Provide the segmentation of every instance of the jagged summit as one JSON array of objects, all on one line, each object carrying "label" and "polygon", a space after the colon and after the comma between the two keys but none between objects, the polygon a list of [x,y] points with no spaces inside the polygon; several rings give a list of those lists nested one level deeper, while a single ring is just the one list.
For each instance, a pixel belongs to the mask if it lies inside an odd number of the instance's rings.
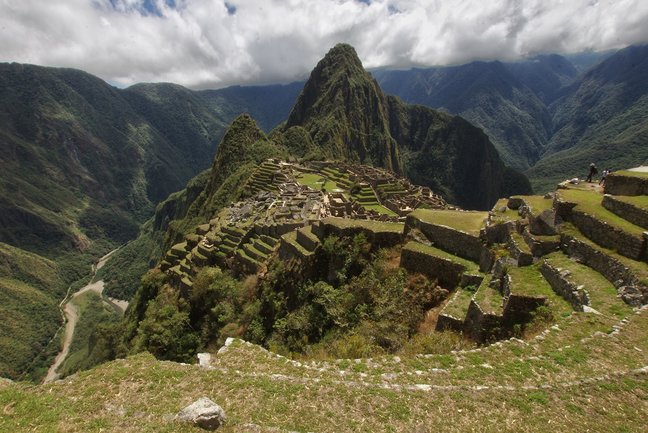
[{"label": "jagged summit", "polygon": [[387,101],[378,84],[365,69],[352,46],[345,44],[338,44],[328,52],[313,70],[287,121],[286,129],[295,126],[302,126],[311,134],[314,142],[330,156],[368,162],[400,172],[402,168],[395,141],[390,134]]}]

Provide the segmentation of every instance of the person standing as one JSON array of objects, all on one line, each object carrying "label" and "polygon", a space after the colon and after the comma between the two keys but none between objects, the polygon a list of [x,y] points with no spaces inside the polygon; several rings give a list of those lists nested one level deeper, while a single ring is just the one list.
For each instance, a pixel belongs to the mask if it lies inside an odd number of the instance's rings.
[{"label": "person standing", "polygon": [[587,177],[586,182],[592,182],[592,177],[598,173],[598,170],[594,162],[592,162],[589,167],[589,173]]},{"label": "person standing", "polygon": [[605,181],[607,176],[611,173],[611,169],[607,168],[609,169],[605,169],[602,173],[601,180],[600,178],[599,185],[605,184],[604,183]]}]

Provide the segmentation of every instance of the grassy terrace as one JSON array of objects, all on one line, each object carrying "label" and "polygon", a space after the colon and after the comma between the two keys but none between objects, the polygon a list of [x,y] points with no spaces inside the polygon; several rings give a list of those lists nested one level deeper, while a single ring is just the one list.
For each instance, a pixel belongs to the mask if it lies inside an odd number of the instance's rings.
[{"label": "grassy terrace", "polygon": [[613,175],[626,176],[631,177],[648,178],[648,172],[642,171],[621,170],[620,171],[616,171],[611,174]]},{"label": "grassy terrace", "polygon": [[426,223],[447,226],[470,234],[475,236],[479,236],[480,229],[484,226],[484,223],[488,216],[488,212],[466,211],[440,210],[417,209],[409,215]]},{"label": "grassy terrace", "polygon": [[384,222],[365,220],[355,220],[344,218],[329,217],[322,219],[323,223],[332,225],[343,229],[346,228],[363,228],[375,232],[386,232],[401,233],[403,232],[404,224],[400,223]]},{"label": "grassy terrace", "polygon": [[574,226],[568,223],[563,223],[561,227],[561,233],[567,235],[571,236],[599,251],[617,260],[630,269],[633,274],[642,280],[648,280],[648,266],[646,263],[633,260],[617,253],[616,251],[604,248],[593,242],[586,237]]},{"label": "grassy terrace", "polygon": [[485,313],[500,314],[502,313],[502,296],[498,290],[489,286],[493,276],[489,274],[485,277],[474,296],[475,300]]},{"label": "grassy terrace", "polygon": [[511,232],[511,236],[517,246],[522,253],[525,253],[531,255],[531,250],[524,238],[521,234],[516,231]]},{"label": "grassy terrace", "polygon": [[565,201],[577,204],[575,210],[586,212],[599,220],[628,233],[635,236],[642,236],[644,229],[629,222],[606,209],[601,205],[602,197],[599,193],[591,191],[569,190],[558,190],[559,197]]},{"label": "grassy terrace", "polygon": [[472,298],[475,292],[466,288],[458,288],[456,292],[452,297],[450,301],[446,305],[442,311],[442,314],[448,315],[457,319],[462,320],[464,319],[466,315]]},{"label": "grassy terrace", "polygon": [[545,210],[551,209],[553,204],[553,199],[546,199],[542,196],[536,195],[530,195],[526,196],[514,196],[520,198],[531,208],[534,214],[538,214]]},{"label": "grassy terrace", "polygon": [[379,213],[391,216],[396,216],[398,215],[389,209],[379,204],[375,204],[367,205],[363,204],[362,206],[366,209],[369,210],[373,210],[379,212]]},{"label": "grassy terrace", "polygon": [[402,248],[408,250],[415,251],[420,253],[445,259],[464,266],[469,273],[479,273],[479,266],[475,263],[452,254],[435,247],[426,245],[415,241],[410,241]]},{"label": "grassy terrace", "polygon": [[540,272],[537,265],[523,267],[509,267],[508,274],[511,278],[511,293],[517,295],[533,297],[546,297],[548,305],[554,314],[563,315],[571,313],[573,310],[570,304],[561,297],[556,294]]},{"label": "grassy terrace", "polygon": [[546,262],[556,268],[567,269],[571,273],[567,278],[577,285],[583,285],[590,295],[591,307],[606,315],[622,318],[628,315],[633,309],[617,297],[617,291],[613,285],[599,273],[584,265],[574,261],[564,254],[557,252],[545,257]]},{"label": "grassy terrace", "polygon": [[648,211],[648,196],[614,196],[615,199],[632,205],[638,208],[643,209]]},{"label": "grassy terrace", "polygon": [[282,239],[286,242],[294,246],[303,256],[307,256],[313,254],[313,253],[304,248],[297,240],[297,235],[296,231],[292,231],[288,233],[287,233],[282,236]]},{"label": "grassy terrace", "polygon": [[[507,204],[509,199],[503,198],[497,201],[493,208],[494,215],[494,219],[497,223],[498,221],[504,222],[513,221],[519,218],[518,211],[508,208]],[[502,212],[501,209],[506,209]]]}]

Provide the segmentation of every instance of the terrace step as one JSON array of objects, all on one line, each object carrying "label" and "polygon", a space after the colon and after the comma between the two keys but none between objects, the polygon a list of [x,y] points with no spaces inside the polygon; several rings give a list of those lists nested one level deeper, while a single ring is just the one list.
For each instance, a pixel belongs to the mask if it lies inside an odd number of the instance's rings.
[{"label": "terrace step", "polygon": [[545,306],[550,310],[554,317],[560,317],[573,311],[572,306],[560,296],[556,294],[551,286],[540,272],[538,264],[524,267],[510,267],[507,272],[502,289],[502,293],[505,299],[504,308],[504,322],[508,324],[528,322],[532,317],[532,313],[538,306]]},{"label": "terrace step", "polygon": [[602,204],[606,209],[620,217],[644,229],[648,229],[648,196],[613,196],[606,194],[603,198]]},{"label": "terrace step", "polygon": [[616,251],[623,256],[636,260],[646,260],[646,239],[644,235],[644,229],[618,216],[601,205],[603,197],[595,191],[568,190],[559,190],[559,196],[564,206],[569,205],[574,206],[570,212],[563,213],[564,217],[574,224],[582,234],[599,245]]},{"label": "terrace step", "polygon": [[415,241],[410,241],[402,248],[400,266],[411,272],[420,272],[426,274],[428,277],[437,279],[440,285],[449,289],[452,289],[458,286],[479,286],[483,279],[483,275],[479,273],[478,266],[472,262],[444,251],[435,247],[426,245]]},{"label": "terrace step", "polygon": [[616,287],[619,294],[626,303],[634,306],[638,306],[648,303],[648,265],[643,262],[633,260],[623,256],[612,250],[604,248],[590,240],[581,233],[572,224],[563,224],[561,231],[561,248],[565,253],[598,272]]},{"label": "terrace step", "polygon": [[463,329],[465,321],[474,292],[470,290],[458,288],[440,313],[437,321],[436,328],[437,331],[452,330],[461,332]]},{"label": "terrace step", "polygon": [[530,266],[533,262],[533,256],[532,252],[523,236],[516,231],[510,233],[508,242],[507,247],[513,258],[517,259],[517,266]]},{"label": "terrace step", "polygon": [[434,245],[448,252],[472,261],[479,264],[485,253],[485,247],[480,237],[480,232],[488,218],[488,213],[483,212],[440,210],[417,209],[408,215],[406,221],[405,234],[414,229],[419,230]]},{"label": "terrace step", "polygon": [[563,253],[557,252],[544,258],[543,263],[540,269],[546,279],[551,285],[555,292],[562,296],[577,310],[583,311],[583,306],[588,306],[603,314],[622,318],[631,312],[631,308],[618,297],[616,288],[602,275],[593,269],[570,258]]},{"label": "terrace step", "polygon": [[297,230],[296,233],[296,241],[306,250],[310,252],[314,252],[321,243],[318,237],[313,234],[311,225]]}]

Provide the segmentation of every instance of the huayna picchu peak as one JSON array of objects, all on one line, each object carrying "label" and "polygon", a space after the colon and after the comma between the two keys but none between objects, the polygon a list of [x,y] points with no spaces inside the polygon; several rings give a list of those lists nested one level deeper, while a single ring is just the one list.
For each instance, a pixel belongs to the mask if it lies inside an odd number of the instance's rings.
[{"label": "huayna picchu peak", "polygon": [[308,131],[315,146],[319,148],[322,156],[371,164],[404,174],[418,183],[431,187],[442,194],[450,201],[467,208],[487,209],[502,195],[531,193],[530,185],[523,175],[505,166],[486,135],[467,121],[424,107],[404,104],[397,98],[385,95],[376,81],[363,67],[354,49],[347,44],[339,44],[330,50],[314,69],[288,118],[285,129],[299,125]]}]

